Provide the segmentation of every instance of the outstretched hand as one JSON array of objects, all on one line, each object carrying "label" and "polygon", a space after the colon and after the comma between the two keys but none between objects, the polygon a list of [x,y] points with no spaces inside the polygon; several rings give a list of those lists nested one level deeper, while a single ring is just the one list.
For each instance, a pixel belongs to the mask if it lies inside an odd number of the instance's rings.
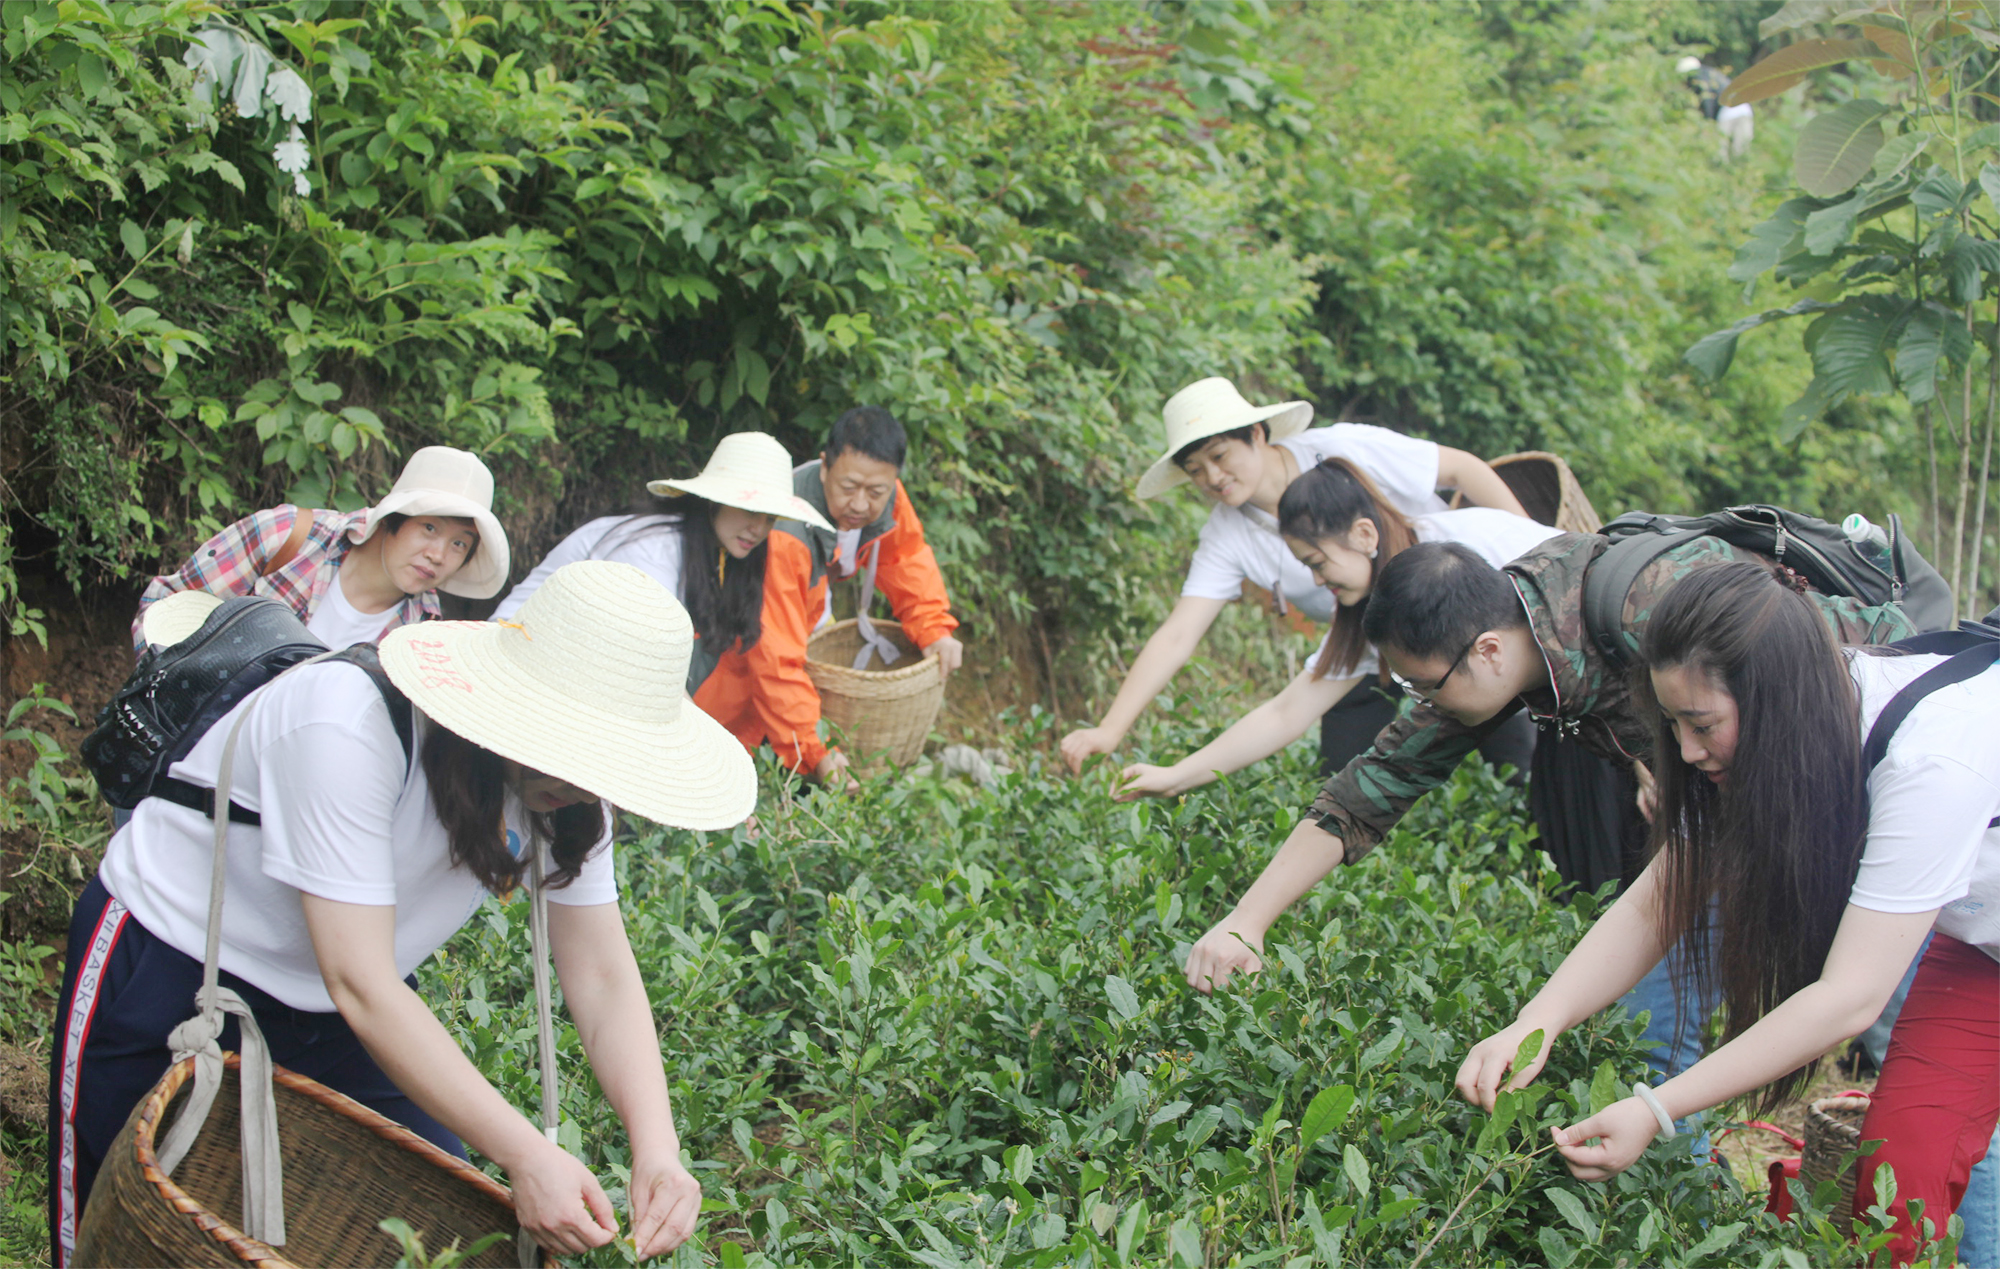
[{"label": "outstretched hand", "polygon": [[1064,760],[1073,774],[1080,774],[1084,763],[1091,756],[1110,753],[1123,738],[1100,726],[1074,730],[1064,736],[1060,742],[1059,749]]},{"label": "outstretched hand", "polygon": [[1122,802],[1134,801],[1141,797],[1171,797],[1183,792],[1173,768],[1141,763],[1136,763],[1125,767],[1120,776],[1122,782],[1114,794],[1115,799]]},{"label": "outstretched hand", "polygon": [[669,1253],[685,1242],[694,1230],[701,1206],[701,1191],[697,1181],[676,1158],[664,1158],[635,1160],[629,1189],[634,1242],[639,1260]]},{"label": "outstretched hand", "polygon": [[1623,1099],[1573,1126],[1552,1128],[1552,1137],[1571,1174],[1581,1181],[1604,1181],[1634,1165],[1660,1130],[1659,1119],[1637,1096]]},{"label": "outstretched hand", "polygon": [[[1490,1113],[1494,1110],[1498,1093],[1518,1089],[1532,1082],[1545,1066],[1557,1032],[1518,1019],[1514,1024],[1475,1045],[1459,1069],[1455,1083],[1459,1096]],[[1535,1057],[1506,1079],[1523,1043],[1537,1030],[1544,1030],[1544,1036]]]},{"label": "outstretched hand", "polygon": [[1204,995],[1228,984],[1232,976],[1238,973],[1253,975],[1261,972],[1263,965],[1261,955],[1264,932],[1247,926],[1232,914],[1214,926],[1194,944],[1185,967],[1186,982]]}]

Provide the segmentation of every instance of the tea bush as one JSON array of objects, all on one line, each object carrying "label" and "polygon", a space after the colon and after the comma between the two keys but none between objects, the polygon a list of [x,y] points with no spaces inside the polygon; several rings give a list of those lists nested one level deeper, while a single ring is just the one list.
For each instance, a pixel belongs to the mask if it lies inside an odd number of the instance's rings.
[{"label": "tea bush", "polygon": [[[1241,890],[1291,823],[1310,774],[1304,749],[1175,804],[1116,805],[1102,779],[1066,780],[1030,760],[992,792],[931,778],[883,781],[856,799],[781,799],[756,836],[650,831],[625,844],[619,863],[631,938],[656,1000],[679,1123],[706,1197],[699,1243],[675,1263],[1013,1265],[1599,1264],[1796,1263],[1832,1255],[1839,1237],[1822,1217],[1780,1230],[1721,1168],[1664,1145],[1607,1187],[1574,1182],[1546,1147],[1548,1126],[1575,1119],[1641,1075],[1634,1021],[1599,1019],[1560,1039],[1543,1080],[1490,1117],[1456,1100],[1450,1082],[1469,1044],[1508,1021],[1584,929],[1591,906],[1557,902],[1512,790],[1472,769],[1422,805],[1383,849],[1319,889],[1273,935],[1267,972],[1245,989],[1202,998],[1178,974],[1188,943]],[[423,972],[425,993],[488,1076],[524,1108],[539,1101],[523,903],[493,905]],[[627,1175],[622,1131],[591,1080],[573,1028],[562,1029],[562,1140],[616,1187]],[[1016,724],[1023,740],[1048,728],[1039,715]]]}]

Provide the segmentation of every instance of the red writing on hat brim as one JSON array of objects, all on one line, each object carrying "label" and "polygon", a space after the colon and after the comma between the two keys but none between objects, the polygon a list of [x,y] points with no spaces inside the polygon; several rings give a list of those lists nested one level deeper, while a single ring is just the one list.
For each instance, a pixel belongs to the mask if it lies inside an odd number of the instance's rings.
[{"label": "red writing on hat brim", "polygon": [[454,667],[450,649],[441,641],[412,638],[407,642],[422,669],[417,682],[425,688],[453,688],[467,692],[475,691],[473,683]]}]

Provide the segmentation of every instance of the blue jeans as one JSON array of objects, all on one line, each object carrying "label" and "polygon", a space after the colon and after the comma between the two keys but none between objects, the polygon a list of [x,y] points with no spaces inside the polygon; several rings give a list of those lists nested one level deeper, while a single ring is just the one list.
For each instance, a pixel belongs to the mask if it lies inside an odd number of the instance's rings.
[{"label": "blue jeans", "polygon": [[[1677,1009],[1677,998],[1684,994],[1692,997],[1694,990],[1692,967],[1686,963],[1685,940],[1678,944],[1617,1003],[1630,1015],[1650,1014],[1641,1042],[1647,1062],[1658,1082],[1679,1074],[1699,1061],[1704,1052],[1704,1029],[1720,1000],[1713,992],[1699,1000],[1690,999]],[[1704,1157],[1712,1153],[1707,1133],[1700,1128],[1699,1116],[1691,1116],[1676,1125],[1685,1133],[1695,1133],[1692,1152]]]},{"label": "blue jeans", "polygon": [[[1958,1250],[1959,1261],[1970,1269],[2000,1269],[2000,1128],[1996,1128],[1983,1160],[1973,1168],[1957,1213],[1964,1225],[1964,1234]],[[1929,941],[1928,936],[1877,1021],[1857,1037],[1879,1069],[1885,1059],[1891,1032],[1901,1011]]]}]

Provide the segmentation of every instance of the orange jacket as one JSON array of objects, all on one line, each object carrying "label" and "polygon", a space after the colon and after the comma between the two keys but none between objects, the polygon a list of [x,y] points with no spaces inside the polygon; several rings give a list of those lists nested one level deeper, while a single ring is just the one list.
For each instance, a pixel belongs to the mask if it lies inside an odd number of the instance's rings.
[{"label": "orange jacket", "polygon": [[[780,522],[769,535],[760,641],[747,653],[734,650],[724,654],[694,697],[695,704],[714,717],[751,750],[768,741],[785,765],[804,774],[813,770],[828,752],[819,736],[820,698],[805,668],[807,640],[826,607],[836,535],[790,520]],[[957,629],[939,567],[901,481],[883,515],[861,532],[858,573],[880,554],[875,579],[905,633],[917,647],[925,647]],[[824,497],[816,461],[798,469],[794,489],[824,512]]]}]

